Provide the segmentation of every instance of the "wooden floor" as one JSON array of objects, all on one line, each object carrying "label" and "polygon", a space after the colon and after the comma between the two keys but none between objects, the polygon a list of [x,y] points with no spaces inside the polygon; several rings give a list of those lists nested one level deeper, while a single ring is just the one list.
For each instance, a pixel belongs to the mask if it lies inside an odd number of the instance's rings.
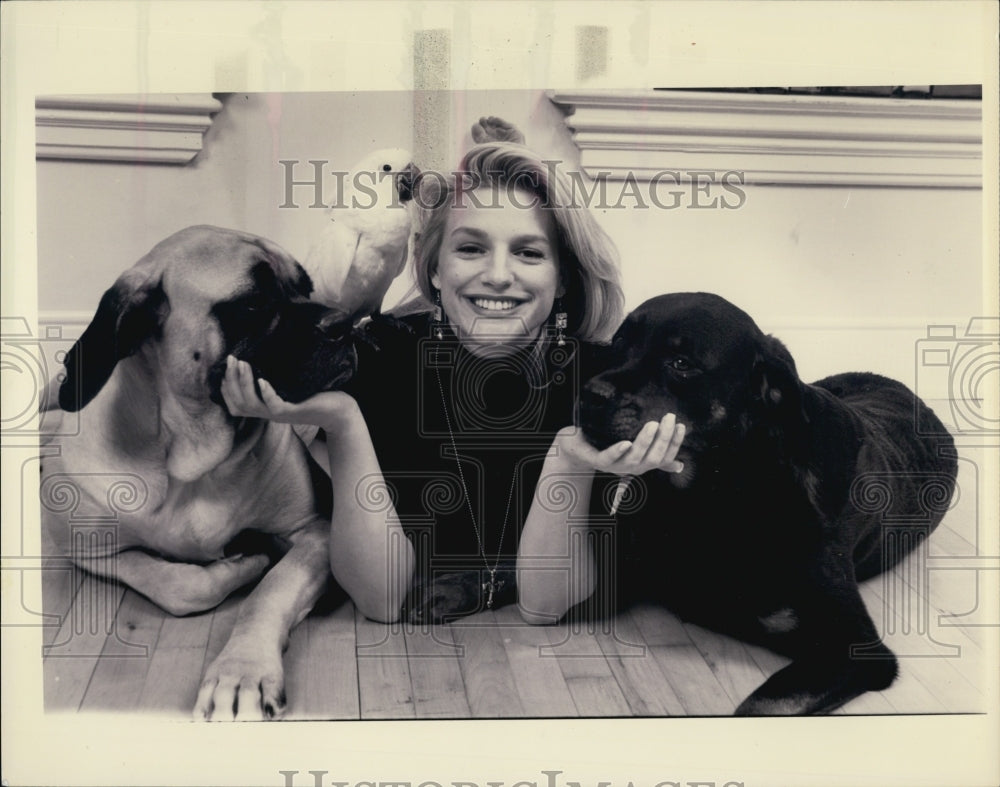
[{"label": "wooden floor", "polygon": [[[522,625],[514,606],[483,613],[451,625],[423,629],[377,624],[358,615],[349,600],[320,605],[293,633],[285,658],[289,719],[367,719],[549,717],[724,716],[786,660],[770,652],[682,622],[666,610],[650,605],[631,608],[597,631]],[[234,596],[211,613],[183,618],[171,617],[134,592],[77,572],[55,558],[44,573],[44,605],[51,618],[45,634],[44,675],[46,711],[142,712],[187,717],[193,707],[202,671],[221,649],[232,626],[239,598]],[[989,639],[997,637],[996,621],[983,620],[977,608],[977,578],[986,573],[963,569],[962,559],[976,553],[968,515],[952,514],[931,538],[928,551],[909,560],[892,574],[868,582],[862,590],[873,616],[901,661],[901,676],[888,691],[863,695],[838,712],[850,714],[983,713]],[[940,615],[966,615],[951,621]]]}]

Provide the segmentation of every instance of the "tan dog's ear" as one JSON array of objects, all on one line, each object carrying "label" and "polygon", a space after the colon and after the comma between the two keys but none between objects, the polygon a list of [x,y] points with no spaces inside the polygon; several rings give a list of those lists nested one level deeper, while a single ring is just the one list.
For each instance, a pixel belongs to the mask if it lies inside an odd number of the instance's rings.
[{"label": "tan dog's ear", "polygon": [[309,298],[313,291],[314,285],[310,276],[294,257],[276,243],[263,238],[254,238],[253,242],[264,251],[268,265],[275,274],[279,284],[286,293],[290,296],[296,295]]},{"label": "tan dog's ear", "polygon": [[137,267],[123,273],[112,287],[105,292],[90,324],[68,353],[65,361],[66,377],[59,390],[59,407],[66,411],[78,411],[87,405],[106,383],[118,361],[136,352],[145,340],[159,332],[167,307],[165,295],[160,284],[159,276],[150,277],[148,269]]}]

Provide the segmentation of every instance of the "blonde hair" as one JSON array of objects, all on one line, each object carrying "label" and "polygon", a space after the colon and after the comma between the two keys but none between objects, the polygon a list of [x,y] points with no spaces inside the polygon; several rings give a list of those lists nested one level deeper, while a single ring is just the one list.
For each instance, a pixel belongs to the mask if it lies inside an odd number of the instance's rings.
[{"label": "blonde hair", "polygon": [[422,173],[415,196],[420,213],[420,226],[415,244],[414,271],[418,288],[427,302],[434,303],[435,289],[430,281],[436,270],[449,210],[454,205],[463,203],[462,193],[481,187],[521,189],[535,196],[535,205],[552,214],[556,228],[561,279],[565,292],[561,297],[563,309],[567,314],[567,332],[585,341],[607,341],[624,317],[624,296],[620,283],[620,269],[616,248],[586,206],[574,204],[574,190],[569,177],[555,161],[545,161],[527,147],[507,142],[486,142],[470,148],[455,172],[447,176],[436,173]]}]

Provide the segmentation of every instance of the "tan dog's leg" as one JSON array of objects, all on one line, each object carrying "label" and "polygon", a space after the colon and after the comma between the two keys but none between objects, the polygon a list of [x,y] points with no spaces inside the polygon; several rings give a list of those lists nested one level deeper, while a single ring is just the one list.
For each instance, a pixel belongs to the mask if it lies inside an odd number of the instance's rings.
[{"label": "tan dog's leg", "polygon": [[77,559],[77,565],[102,577],[110,575],[142,594],[172,615],[182,616],[213,609],[234,591],[259,578],[266,570],[271,561],[264,555],[234,556],[205,565],[169,561],[138,550],[128,550],[117,554],[113,558]]},{"label": "tan dog's leg", "polygon": [[290,630],[307,615],[323,591],[329,578],[328,525],[318,519],[316,524],[291,536],[293,546],[265,576],[241,606],[231,636],[222,651],[205,673],[194,711],[195,718],[209,720],[258,720],[283,716],[286,702],[282,658]]}]

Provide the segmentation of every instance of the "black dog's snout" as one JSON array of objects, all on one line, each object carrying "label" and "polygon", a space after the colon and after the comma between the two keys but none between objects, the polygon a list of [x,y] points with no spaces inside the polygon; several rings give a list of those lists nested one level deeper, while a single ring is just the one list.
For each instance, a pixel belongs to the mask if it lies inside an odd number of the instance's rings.
[{"label": "black dog's snout", "polygon": [[623,411],[623,396],[614,383],[596,376],[588,381],[580,392],[575,415],[577,425],[581,427],[584,435],[591,444],[600,449],[605,448],[619,439],[626,439],[632,435],[623,437],[618,434],[616,422]]},{"label": "black dog's snout", "polygon": [[594,378],[587,383],[583,391],[596,399],[608,401],[614,398],[617,392],[616,387],[611,383],[599,378]]}]

